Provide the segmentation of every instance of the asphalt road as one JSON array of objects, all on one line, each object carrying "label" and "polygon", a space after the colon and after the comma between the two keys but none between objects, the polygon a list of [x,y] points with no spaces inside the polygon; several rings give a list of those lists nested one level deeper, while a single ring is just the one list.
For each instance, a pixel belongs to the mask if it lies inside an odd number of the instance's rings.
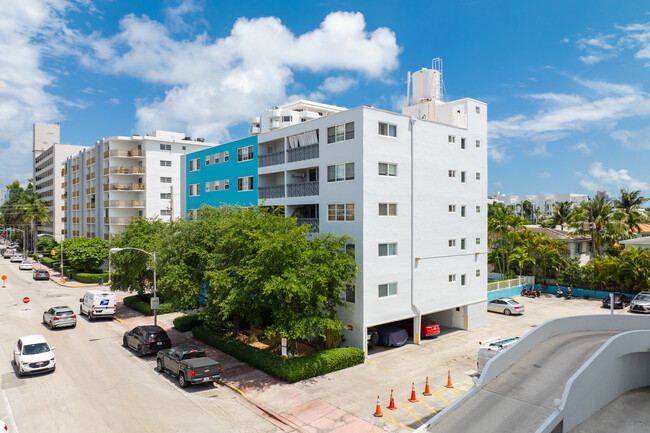
[{"label": "asphalt road", "polygon": [[[1,385],[0,418],[6,422],[10,432],[32,433],[53,432],[211,432],[274,432],[279,430],[264,418],[241,404],[230,389],[206,384],[182,390],[169,376],[158,373],[155,369],[155,355],[140,359],[131,351],[120,346],[124,329],[118,322],[100,320],[88,322],[85,316],[78,316],[77,327],[51,331],[41,324],[42,312],[53,306],[67,305],[78,311],[79,299],[86,289],[62,287],[50,281],[33,281],[31,271],[18,271],[18,265],[0,257],[0,275],[7,275],[6,288],[0,288],[0,373]],[[53,373],[18,378],[12,362],[14,348],[18,337],[30,334],[42,334],[55,349],[57,368]],[[27,304],[21,303],[26,295],[32,300]]]}]

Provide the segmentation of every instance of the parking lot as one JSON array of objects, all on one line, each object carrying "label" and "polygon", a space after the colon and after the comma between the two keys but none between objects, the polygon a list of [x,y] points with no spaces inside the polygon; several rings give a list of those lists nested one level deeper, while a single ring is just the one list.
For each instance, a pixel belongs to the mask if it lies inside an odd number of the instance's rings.
[{"label": "parking lot", "polygon": [[[507,316],[495,313],[488,313],[486,326],[470,331],[466,331],[443,328],[440,337],[424,341],[419,345],[411,344],[370,355],[365,364],[293,385],[306,393],[367,421],[388,432],[406,432],[417,428],[473,386],[472,376],[476,371],[477,353],[481,342],[489,339],[522,336],[536,326],[550,319],[568,316],[598,314],[610,314],[609,310],[601,307],[601,300],[566,299],[543,293],[540,298],[516,298],[526,306],[526,312],[520,316]],[[382,417],[373,417],[378,395],[381,402]],[[388,410],[391,389],[394,389],[395,410]],[[425,382],[428,376],[432,396],[424,396]],[[413,383],[415,387],[417,402],[409,402]],[[627,309],[615,310],[615,314],[630,314]],[[451,372],[452,388],[448,388],[448,372]]]}]

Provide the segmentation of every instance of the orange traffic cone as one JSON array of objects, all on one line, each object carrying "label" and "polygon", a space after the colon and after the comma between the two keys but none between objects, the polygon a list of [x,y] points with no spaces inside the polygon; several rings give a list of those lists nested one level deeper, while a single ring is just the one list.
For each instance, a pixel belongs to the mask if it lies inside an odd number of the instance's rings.
[{"label": "orange traffic cone", "polygon": [[428,396],[432,395],[431,394],[428,379],[428,377],[426,377],[426,381],[425,388],[423,395]]},{"label": "orange traffic cone", "polygon": [[412,383],[412,389],[411,396],[409,400],[409,401],[413,403],[418,401],[416,395],[414,385],[414,383]]},{"label": "orange traffic cone", "polygon": [[448,370],[448,382],[446,386],[448,388],[453,388],[453,386],[451,378],[450,370]]},{"label": "orange traffic cone", "polygon": [[389,410],[394,410],[398,408],[395,405],[394,399],[393,396],[393,391],[391,388],[391,393],[390,397],[389,406],[386,408]]},{"label": "orange traffic cone", "polygon": [[376,410],[374,414],[375,417],[382,417],[383,415],[382,410],[381,412],[380,399],[378,395],[377,399]]}]

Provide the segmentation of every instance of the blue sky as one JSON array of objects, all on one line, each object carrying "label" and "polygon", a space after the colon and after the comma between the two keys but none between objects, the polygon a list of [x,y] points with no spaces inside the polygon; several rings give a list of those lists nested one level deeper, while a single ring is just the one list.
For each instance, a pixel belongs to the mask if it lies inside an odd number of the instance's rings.
[{"label": "blue sky", "polygon": [[399,112],[405,97],[407,72],[430,66],[434,57],[444,60],[444,79],[448,100],[469,97],[487,102],[489,122],[489,191],[519,194],[607,191],[615,197],[620,188],[639,189],[650,197],[650,173],[644,163],[650,152],[650,6],[646,1],[466,1],[425,1],[229,2],[201,0],[125,1],[22,0],[0,2],[0,181],[0,185],[31,177],[32,124],[36,121],[60,123],[63,143],[90,145],[103,137],[141,133],[158,129],[178,131],[219,143],[247,136],[247,120],[268,107],[304,97],[349,108],[366,104]]}]

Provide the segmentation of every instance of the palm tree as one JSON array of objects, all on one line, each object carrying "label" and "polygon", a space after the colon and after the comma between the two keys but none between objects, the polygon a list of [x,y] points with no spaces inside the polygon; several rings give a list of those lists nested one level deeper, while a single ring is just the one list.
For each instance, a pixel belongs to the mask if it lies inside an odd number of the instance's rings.
[{"label": "palm tree", "polygon": [[561,230],[564,230],[564,226],[568,226],[571,220],[572,212],[572,203],[568,201],[559,202],[553,203],[553,207],[554,209],[551,221],[555,226],[559,225],[561,228]]},{"label": "palm tree", "polygon": [[623,222],[626,226],[629,232],[640,232],[641,230],[639,224],[647,221],[648,219],[641,207],[641,206],[647,199],[641,196],[639,190],[629,192],[625,189],[620,190],[621,197],[619,200],[615,200],[614,203],[616,207],[614,218]]},{"label": "palm tree", "polygon": [[23,209],[22,218],[24,224],[29,226],[31,235],[32,243],[35,247],[36,237],[36,223],[48,223],[51,219],[49,208],[45,205],[44,201],[39,199],[38,198],[36,193],[31,192],[24,194],[20,203]]}]

